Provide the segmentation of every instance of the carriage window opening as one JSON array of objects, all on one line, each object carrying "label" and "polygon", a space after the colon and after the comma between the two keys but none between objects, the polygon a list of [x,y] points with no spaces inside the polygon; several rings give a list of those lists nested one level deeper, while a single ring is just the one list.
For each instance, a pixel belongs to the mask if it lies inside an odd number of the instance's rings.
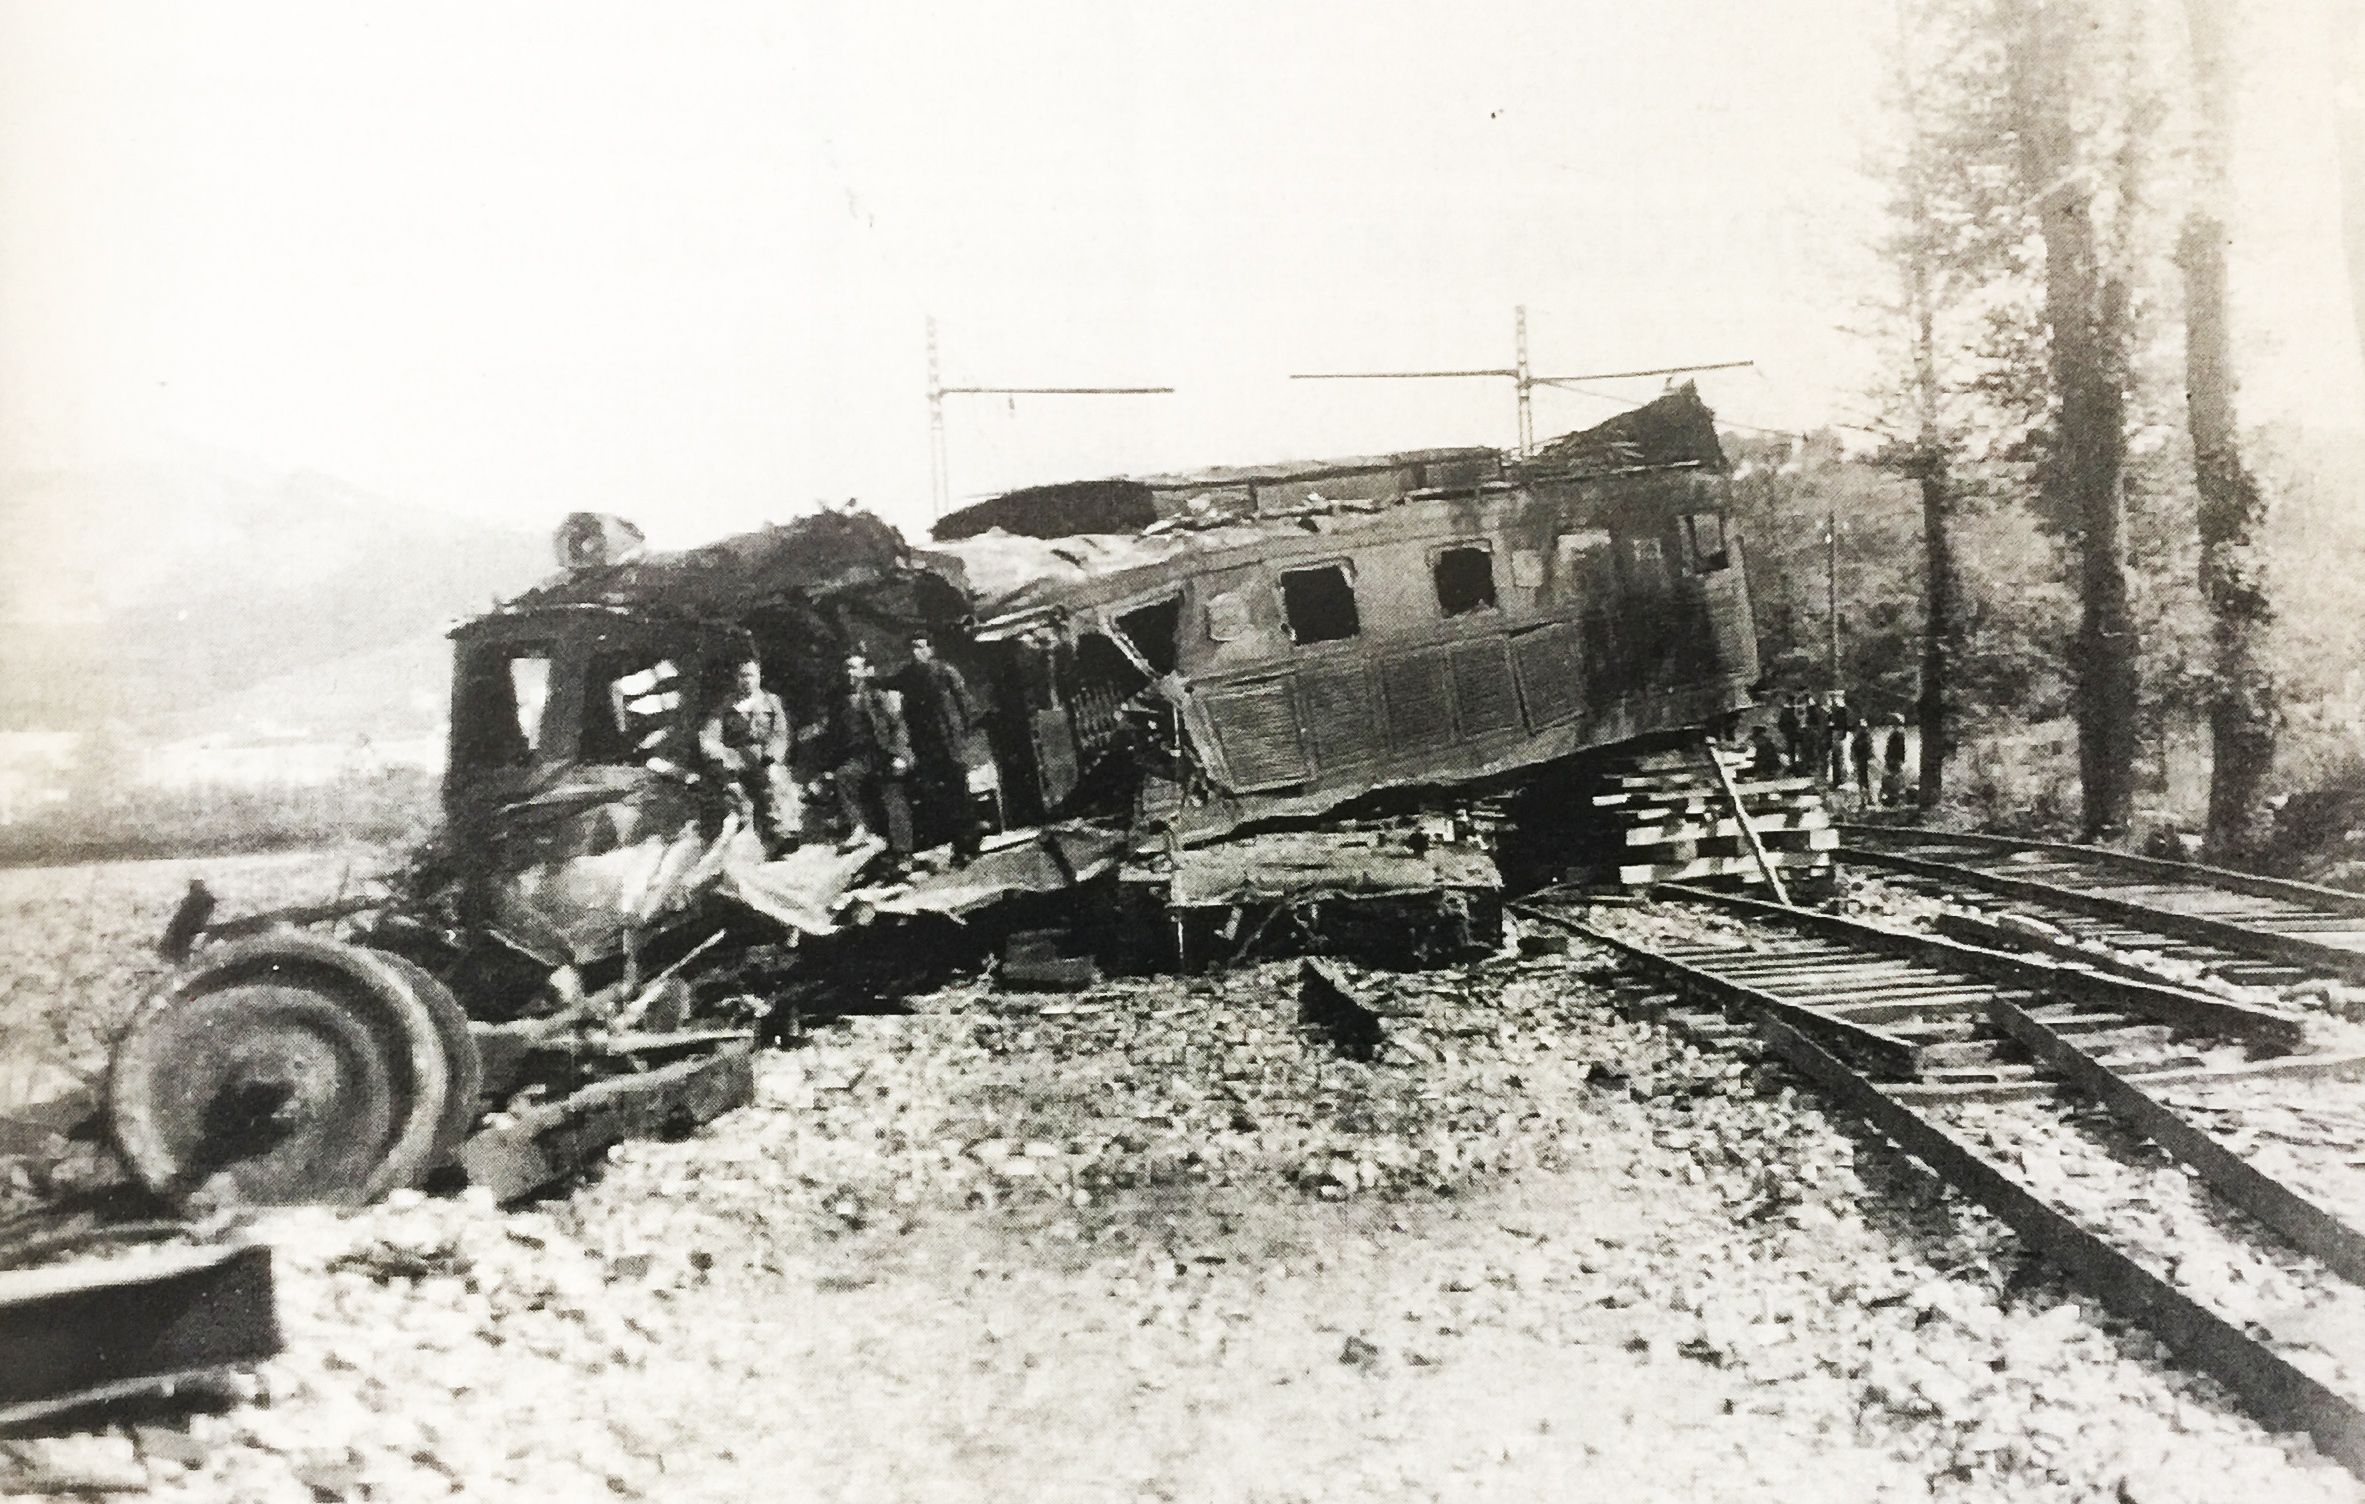
[{"label": "carriage window opening", "polygon": [[1490,549],[1466,545],[1445,549],[1436,556],[1432,568],[1439,610],[1443,616],[1454,617],[1494,608],[1497,602]]},{"label": "carriage window opening", "polygon": [[496,767],[528,763],[540,739],[542,711],[547,701],[551,662],[546,649],[537,645],[509,650],[491,649],[472,655],[465,668],[454,738],[454,760],[473,767]]},{"label": "carriage window opening", "polygon": [[628,763],[646,760],[658,750],[681,702],[678,670],[669,659],[611,651],[594,657],[589,671],[577,756],[584,762]]},{"label": "carriage window opening", "polygon": [[1156,673],[1162,676],[1173,672],[1177,666],[1181,603],[1179,597],[1170,597],[1121,614],[1116,621],[1117,627]]},{"label": "carriage window opening", "polygon": [[1713,572],[1728,567],[1729,559],[1723,514],[1719,512],[1695,512],[1686,515],[1690,555],[1695,571],[1701,573]]},{"label": "carriage window opening", "polygon": [[1284,612],[1293,643],[1304,645],[1355,638],[1360,633],[1360,621],[1351,580],[1344,565],[1330,564],[1281,572],[1280,581]]}]

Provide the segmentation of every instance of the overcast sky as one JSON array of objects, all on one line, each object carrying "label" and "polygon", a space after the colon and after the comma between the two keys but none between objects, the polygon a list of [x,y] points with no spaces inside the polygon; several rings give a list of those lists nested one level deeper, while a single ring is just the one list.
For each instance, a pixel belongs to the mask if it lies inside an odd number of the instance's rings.
[{"label": "overcast sky", "polygon": [[[1890,0],[1125,5],[1115,4],[120,4],[0,3],[0,471],[186,456],[192,447],[331,474],[390,497],[544,529],[571,508],[617,510],[678,544],[852,495],[909,524],[929,510],[923,315],[938,317],[951,384],[1169,384],[1172,398],[951,399],[950,455],[957,494],[1092,474],[1513,438],[1509,383],[1292,384],[1292,370],[1508,365],[1514,304],[1528,306],[1536,368],[1551,374],[1751,357],[1757,368],[1701,383],[1725,417],[1786,428],[1863,416],[1875,352],[1858,339],[1876,194],[1859,173],[1879,124],[1879,40]],[[2275,86],[2253,91],[2253,137],[2277,143],[2252,234],[2251,324],[2264,354],[2252,393],[2353,414],[2358,390],[2323,150],[2327,54],[2308,4],[2276,8],[2253,42]],[[1600,419],[1612,404],[1547,393],[1536,416],[1545,435]]]}]

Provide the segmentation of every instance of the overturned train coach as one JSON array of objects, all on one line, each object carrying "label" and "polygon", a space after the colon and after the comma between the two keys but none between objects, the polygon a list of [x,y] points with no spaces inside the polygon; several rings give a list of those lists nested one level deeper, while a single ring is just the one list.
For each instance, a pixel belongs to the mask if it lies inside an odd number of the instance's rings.
[{"label": "overturned train coach", "polygon": [[[456,631],[444,824],[382,891],[298,911],[217,919],[198,884],[165,939],[184,969],[135,1014],[111,1064],[108,1107],[119,1147],[147,1185],[179,1203],[369,1198],[456,1160],[470,1177],[523,1194],[622,1133],[698,1119],[745,1097],[747,1007],[833,1006],[960,947],[912,941],[912,925],[983,933],[1080,915],[1100,960],[1191,965],[1279,944],[1432,957],[1490,943],[1503,881],[1498,860],[1574,805],[1605,757],[1693,734],[1745,705],[1757,670],[1739,543],[1726,530],[1727,475],[1710,414],[1689,387],[1516,462],[1480,448],[1040,488],[991,499],[944,519],[924,547],[863,512],[830,512],[678,554],[644,555],[628,524],[581,514],[560,530],[561,572]],[[913,834],[929,849],[959,820],[988,831],[974,860],[898,862],[832,820],[835,725],[850,653],[904,683],[922,632],[967,681],[978,715]],[[804,793],[802,841],[764,840],[700,760],[698,731],[752,652],[793,723],[787,761]]]},{"label": "overturned train coach", "polygon": [[[832,512],[679,554],[637,557],[621,524],[578,517],[561,537],[572,568],[457,632],[446,841],[456,860],[449,933],[485,936],[539,966],[596,966],[643,945],[719,898],[811,939],[895,915],[964,915],[1022,893],[1060,892],[1116,870],[1136,939],[1186,963],[1204,918],[1234,944],[1243,914],[1345,915],[1354,900],[1458,892],[1483,909],[1498,879],[1470,814],[1482,798],[1496,818],[1563,806],[1598,755],[1695,733],[1744,706],[1758,671],[1740,547],[1727,528],[1728,477],[1710,412],[1688,386],[1518,462],[1479,448],[1043,487],[994,498],[943,518],[924,547],[863,512]],[[965,756],[973,819],[993,832],[979,861],[878,882],[873,848],[845,849],[828,792],[832,717],[847,654],[864,654],[891,687],[904,680],[920,632],[964,675],[982,712]],[[808,840],[772,856],[719,819],[696,756],[697,726],[751,650],[788,710]],[[921,846],[946,834],[921,809]],[[1146,904],[1175,922],[1142,924]]]}]

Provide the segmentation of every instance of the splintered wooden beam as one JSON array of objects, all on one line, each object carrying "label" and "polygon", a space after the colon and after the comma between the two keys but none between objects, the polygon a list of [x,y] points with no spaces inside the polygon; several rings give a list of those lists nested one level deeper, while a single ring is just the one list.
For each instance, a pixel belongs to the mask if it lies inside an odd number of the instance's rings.
[{"label": "splintered wooden beam", "polygon": [[457,1160],[471,1183],[488,1187],[498,1202],[515,1201],[582,1171],[614,1144],[631,1138],[653,1138],[688,1130],[753,1099],[752,1056],[742,1047],[724,1052],[590,1085],[561,1100],[523,1112],[509,1125],[482,1130],[462,1145]]},{"label": "splintered wooden beam", "polygon": [[91,1261],[0,1274],[0,1428],[90,1403],[151,1392],[272,1357],[282,1346],[275,1310],[270,1247],[257,1243],[213,1247],[152,1249]]},{"label": "splintered wooden beam", "polygon": [[1348,980],[1343,970],[1334,963],[1308,957],[1301,962],[1300,1022],[1323,1030],[1342,1054],[1368,1061],[1376,1056],[1387,1040],[1379,1014]]}]

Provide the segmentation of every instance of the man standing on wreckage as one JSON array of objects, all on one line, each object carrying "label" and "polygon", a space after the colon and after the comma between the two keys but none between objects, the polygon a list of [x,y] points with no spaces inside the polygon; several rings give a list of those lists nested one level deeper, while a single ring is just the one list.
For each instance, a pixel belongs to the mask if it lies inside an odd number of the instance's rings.
[{"label": "man standing on wreckage", "polygon": [[914,852],[912,814],[906,783],[913,770],[913,747],[899,696],[879,685],[868,657],[856,652],[845,659],[846,687],[834,704],[831,737],[834,761],[832,776],[848,830],[847,850],[873,839],[882,824],[891,859],[898,865],[907,863]]},{"label": "man standing on wreckage", "polygon": [[781,700],[763,688],[760,662],[751,653],[736,666],[728,697],[711,711],[701,725],[698,741],[702,762],[749,821],[770,855],[796,846],[801,825],[799,801],[786,765],[791,741],[791,724]]},{"label": "man standing on wreckage", "polygon": [[919,816],[930,839],[940,835],[950,842],[953,864],[960,867],[977,856],[982,836],[969,799],[967,749],[980,717],[979,704],[960,671],[937,655],[932,638],[923,632],[910,640],[911,663],[898,680],[913,751],[913,781]]}]

